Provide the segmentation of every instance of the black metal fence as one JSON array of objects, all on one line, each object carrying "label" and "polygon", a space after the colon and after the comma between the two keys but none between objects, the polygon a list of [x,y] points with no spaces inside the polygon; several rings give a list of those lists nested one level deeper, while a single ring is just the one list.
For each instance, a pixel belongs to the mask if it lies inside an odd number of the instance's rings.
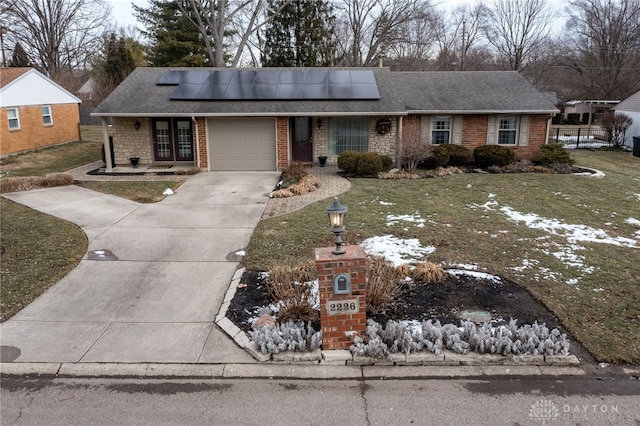
[{"label": "black metal fence", "polygon": [[606,129],[596,126],[582,126],[578,127],[572,126],[552,126],[549,137],[549,143],[561,143],[567,148],[590,148],[609,147],[611,144]]}]

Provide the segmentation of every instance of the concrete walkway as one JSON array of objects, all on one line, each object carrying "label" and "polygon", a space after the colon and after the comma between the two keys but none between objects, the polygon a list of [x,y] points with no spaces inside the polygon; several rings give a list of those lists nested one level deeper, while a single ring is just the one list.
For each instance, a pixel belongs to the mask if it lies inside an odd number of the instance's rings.
[{"label": "concrete walkway", "polygon": [[45,189],[7,194],[7,198],[41,211],[78,224],[86,232],[89,242],[88,254],[73,271],[10,320],[0,325],[4,355],[11,353],[14,362],[41,363],[251,363],[256,362],[214,325],[214,320],[238,263],[236,257],[228,255],[246,247],[268,201],[268,194],[277,182],[278,174],[274,173],[202,173],[189,178],[175,194],[156,204],[141,204],[74,186]]}]

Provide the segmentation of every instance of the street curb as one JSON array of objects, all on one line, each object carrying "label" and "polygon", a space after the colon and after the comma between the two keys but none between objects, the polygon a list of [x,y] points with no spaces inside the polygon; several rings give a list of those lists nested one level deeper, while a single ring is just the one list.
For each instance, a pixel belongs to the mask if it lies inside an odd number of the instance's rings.
[{"label": "street curb", "polygon": [[240,378],[265,379],[332,379],[336,380],[355,379],[369,379],[373,380],[390,379],[457,378],[499,377],[504,376],[557,377],[564,376],[599,377],[603,375],[636,376],[640,374],[640,368],[623,368],[614,372],[597,372],[581,367],[553,366],[394,366],[319,365],[281,364],[276,363],[260,364],[154,364],[86,363],[0,363],[0,374],[10,376],[44,376],[86,378],[215,378],[236,379]]}]

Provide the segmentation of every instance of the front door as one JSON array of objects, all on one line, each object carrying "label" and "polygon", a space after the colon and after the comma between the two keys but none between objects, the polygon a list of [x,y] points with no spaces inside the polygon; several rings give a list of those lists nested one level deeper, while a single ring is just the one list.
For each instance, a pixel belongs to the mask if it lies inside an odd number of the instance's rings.
[{"label": "front door", "polygon": [[313,152],[311,118],[309,117],[293,117],[291,120],[292,160],[302,162],[313,162]]},{"label": "front door", "polygon": [[193,149],[192,123],[190,119],[153,119],[153,140],[154,160],[159,162],[176,161],[193,161],[194,158]]}]

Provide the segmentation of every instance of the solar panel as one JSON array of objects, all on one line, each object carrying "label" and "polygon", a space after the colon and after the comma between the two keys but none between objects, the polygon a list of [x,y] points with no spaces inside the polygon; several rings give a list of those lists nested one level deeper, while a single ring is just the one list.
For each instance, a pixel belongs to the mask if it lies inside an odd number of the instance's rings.
[{"label": "solar panel", "polygon": [[175,100],[253,100],[332,100],[379,99],[380,95],[373,71],[369,70],[342,70],[308,69],[274,70],[191,70],[167,71],[157,80],[156,85],[177,85],[170,97]]}]

